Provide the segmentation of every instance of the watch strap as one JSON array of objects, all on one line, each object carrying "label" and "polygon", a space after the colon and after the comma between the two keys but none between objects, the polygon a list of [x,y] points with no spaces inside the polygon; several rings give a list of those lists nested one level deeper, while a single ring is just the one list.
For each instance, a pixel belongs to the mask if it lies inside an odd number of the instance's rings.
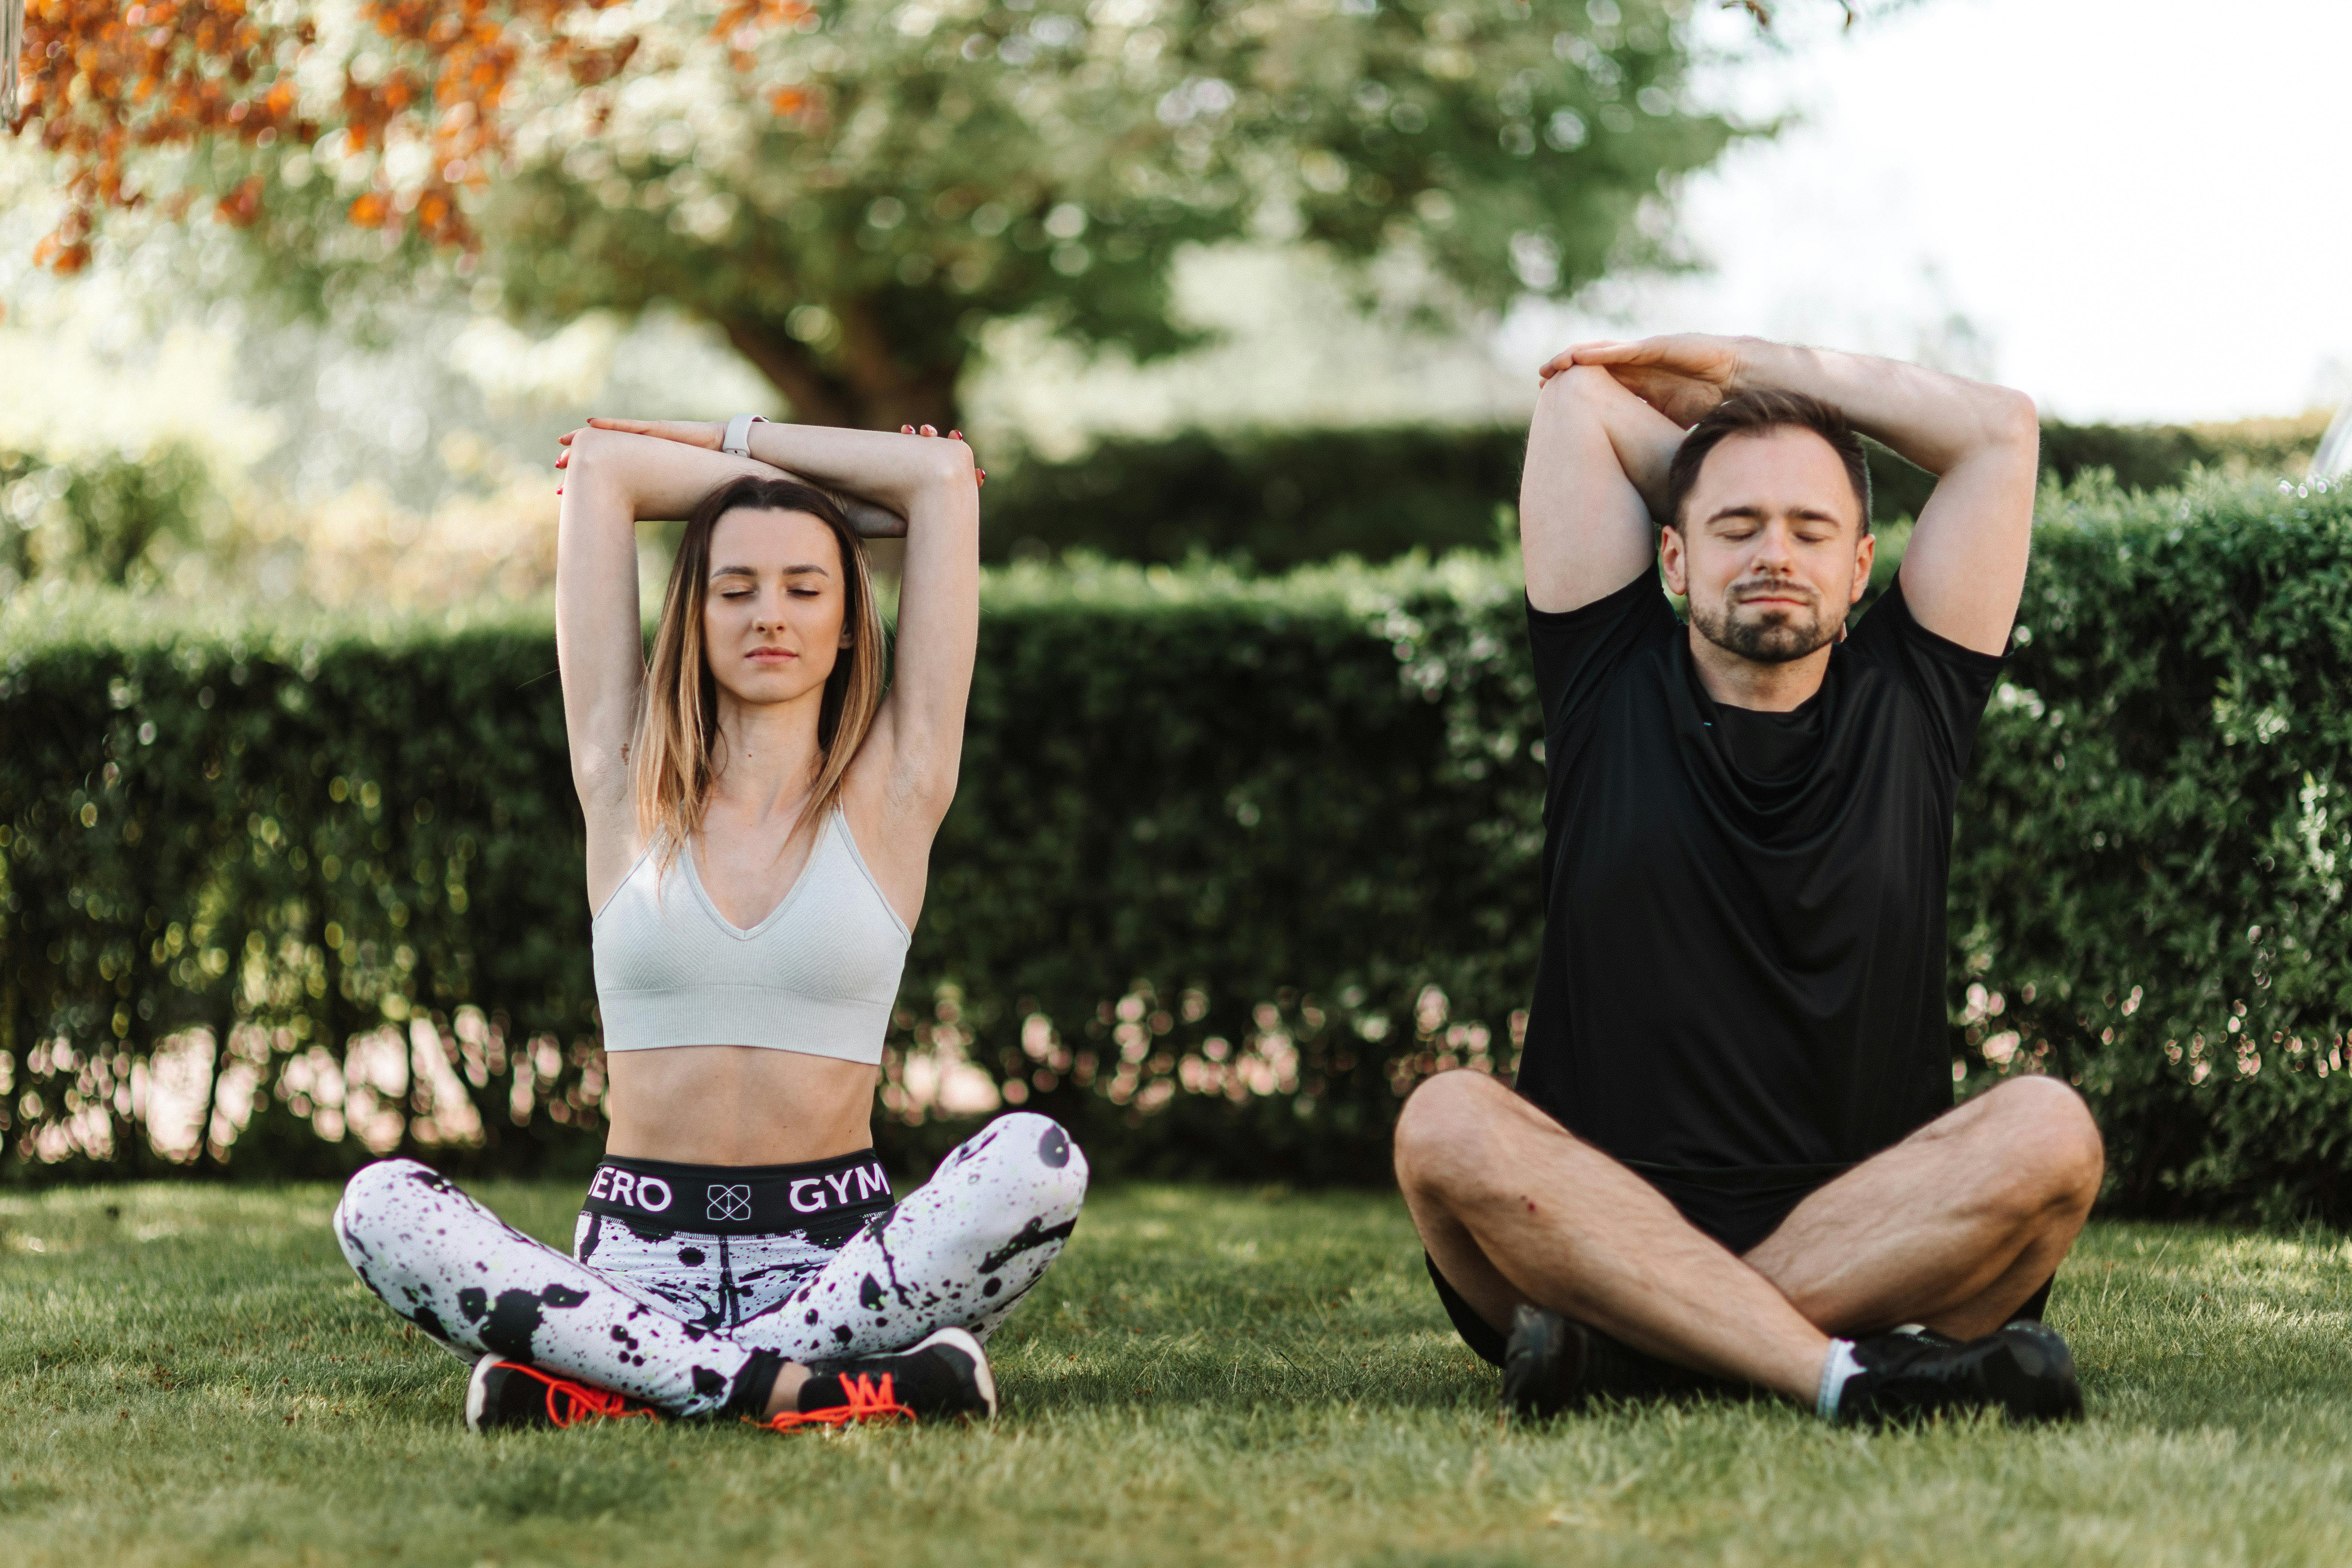
[{"label": "watch strap", "polygon": [[750,457],[748,443],[751,426],[755,424],[768,422],[761,416],[751,414],[739,414],[730,418],[722,438],[721,450],[727,454],[744,457]]}]

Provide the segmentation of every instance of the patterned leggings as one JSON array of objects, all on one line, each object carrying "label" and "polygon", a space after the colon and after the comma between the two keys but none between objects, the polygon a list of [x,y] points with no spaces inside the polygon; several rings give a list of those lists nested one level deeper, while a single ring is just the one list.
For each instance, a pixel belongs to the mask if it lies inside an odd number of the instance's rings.
[{"label": "patterned leggings", "polygon": [[[521,1235],[427,1167],[409,1160],[379,1161],[352,1177],[332,1218],[340,1247],[362,1282],[400,1316],[467,1358],[494,1353],[642,1401],[675,1416],[712,1415],[740,1403],[781,1361],[840,1360],[900,1350],[944,1326],[963,1326],[984,1339],[1045,1272],[1074,1228],[1087,1181],[1086,1159],[1054,1121],[1032,1113],[1003,1115],[948,1155],[925,1185],[830,1254],[798,1236],[776,1238],[765,1250],[766,1305],[717,1315],[698,1309],[677,1279],[677,1240],[598,1247],[596,1268]],[[740,1237],[708,1249],[717,1259],[748,1251]],[[627,1228],[609,1221],[582,1227],[581,1239]]]}]

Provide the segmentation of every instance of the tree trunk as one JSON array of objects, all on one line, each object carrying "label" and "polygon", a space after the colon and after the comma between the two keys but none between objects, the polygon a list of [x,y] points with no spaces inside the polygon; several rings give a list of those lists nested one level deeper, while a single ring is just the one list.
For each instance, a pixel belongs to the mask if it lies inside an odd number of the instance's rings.
[{"label": "tree trunk", "polygon": [[911,367],[891,345],[865,300],[836,301],[835,315],[841,328],[841,340],[831,353],[823,353],[766,320],[735,320],[720,323],[731,344],[782,393],[797,422],[886,430],[927,423],[942,431],[957,426],[955,394],[963,357]]},{"label": "tree trunk", "polygon": [[796,422],[834,426],[857,426],[844,395],[845,389],[819,368],[813,353],[788,334],[764,323],[723,322],[730,342],[785,396]]}]

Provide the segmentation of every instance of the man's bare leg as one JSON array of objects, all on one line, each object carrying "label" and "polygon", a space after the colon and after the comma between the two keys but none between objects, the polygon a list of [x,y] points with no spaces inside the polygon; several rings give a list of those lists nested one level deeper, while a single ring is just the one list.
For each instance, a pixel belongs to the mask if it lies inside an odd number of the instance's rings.
[{"label": "man's bare leg", "polygon": [[2018,1080],[1969,1102],[1814,1194],[1768,1239],[1740,1260],[1690,1226],[1654,1188],[1489,1079],[1465,1072],[1434,1078],[1409,1101],[1396,1137],[1400,1183],[1438,1270],[1485,1320],[1502,1329],[1519,1302],[1532,1300],[1676,1363],[1811,1397],[1832,1333],[1850,1335],[1915,1321],[1966,1339],[1991,1331],[2053,1271],[2082,1226],[2104,1168],[2098,1136],[2078,1095],[2051,1079]]},{"label": "man's bare leg", "polygon": [[2011,1081],[1966,1103],[1810,1195],[1745,1261],[1775,1285],[1806,1321],[1832,1334],[1852,1335],[1915,1321],[1966,1340],[1993,1331],[2055,1270],[2081,1230],[2104,1175],[2100,1137],[2079,1095],[2053,1079],[2028,1078]]},{"label": "man's bare leg", "polygon": [[1535,1302],[1591,1326],[1636,1349],[1699,1370],[1773,1388],[1810,1405],[1820,1386],[1831,1342],[1767,1278],[1688,1224],[1655,1188],[1493,1079],[1467,1070],[1438,1075],[1415,1091],[1401,1116],[1395,1144],[1399,1180],[1423,1242],[1444,1278],[1485,1320],[1503,1329],[1519,1302]]}]

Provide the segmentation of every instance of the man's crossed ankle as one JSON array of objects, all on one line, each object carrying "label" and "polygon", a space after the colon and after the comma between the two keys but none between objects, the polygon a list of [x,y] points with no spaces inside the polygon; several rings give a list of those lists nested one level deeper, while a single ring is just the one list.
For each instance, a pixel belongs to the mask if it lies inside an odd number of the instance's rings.
[{"label": "man's crossed ankle", "polygon": [[[2061,1335],[2039,1322],[2022,1319],[1980,1338],[1964,1342],[1914,1324],[1856,1340],[1832,1339],[1822,1374],[1815,1412],[1827,1420],[1860,1426],[1916,1422],[1947,1412],[1992,1408],[2019,1422],[2079,1419],[2084,1405],[2069,1347]],[[1505,1354],[1500,1400],[1506,1416],[1539,1417],[1582,1407],[1591,1397],[1633,1398],[1738,1385],[1659,1362],[1559,1313],[1523,1303],[1516,1309]]]}]

